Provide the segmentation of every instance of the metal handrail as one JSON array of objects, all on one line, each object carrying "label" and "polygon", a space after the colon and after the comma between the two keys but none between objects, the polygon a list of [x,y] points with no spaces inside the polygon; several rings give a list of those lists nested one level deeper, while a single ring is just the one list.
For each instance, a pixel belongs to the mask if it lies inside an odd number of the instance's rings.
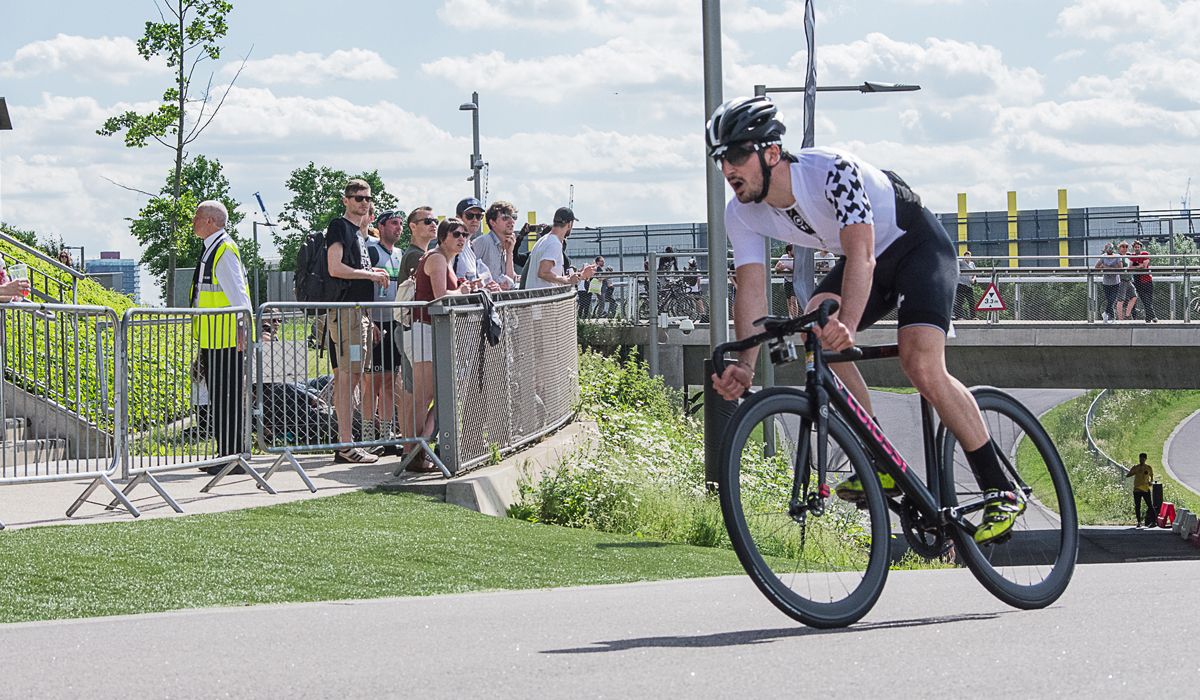
[{"label": "metal handrail", "polygon": [[1091,425],[1096,408],[1101,400],[1109,391],[1108,389],[1102,389],[1097,394],[1089,406],[1085,414],[1084,427],[1086,440],[1089,451],[1103,459],[1111,467],[1117,471],[1120,476],[1124,477],[1127,471],[1122,465],[1111,458],[1099,445],[1091,431]]}]

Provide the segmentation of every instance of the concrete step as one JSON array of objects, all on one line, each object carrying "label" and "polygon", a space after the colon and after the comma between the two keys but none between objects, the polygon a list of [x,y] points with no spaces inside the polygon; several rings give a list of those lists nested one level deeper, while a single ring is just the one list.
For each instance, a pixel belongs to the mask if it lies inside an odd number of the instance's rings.
[{"label": "concrete step", "polygon": [[5,418],[3,426],[3,442],[6,443],[24,439],[28,425],[25,418]]},{"label": "concrete step", "polygon": [[[66,439],[5,440],[0,447],[0,478],[7,476],[18,476],[26,474],[25,466],[44,465],[37,473],[48,473],[45,467],[54,462],[62,461],[66,458],[67,446]],[[20,469],[19,473],[13,473],[14,468]]]}]

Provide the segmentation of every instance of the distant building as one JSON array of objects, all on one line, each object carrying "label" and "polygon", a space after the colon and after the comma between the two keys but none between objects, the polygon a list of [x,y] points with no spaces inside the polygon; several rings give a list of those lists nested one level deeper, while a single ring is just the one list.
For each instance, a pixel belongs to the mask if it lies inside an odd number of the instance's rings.
[{"label": "distant building", "polygon": [[105,287],[132,297],[136,303],[141,303],[140,292],[140,282],[137,261],[130,259],[122,259],[118,251],[106,251],[100,253],[100,259],[87,260],[85,268],[85,272],[94,279]]}]

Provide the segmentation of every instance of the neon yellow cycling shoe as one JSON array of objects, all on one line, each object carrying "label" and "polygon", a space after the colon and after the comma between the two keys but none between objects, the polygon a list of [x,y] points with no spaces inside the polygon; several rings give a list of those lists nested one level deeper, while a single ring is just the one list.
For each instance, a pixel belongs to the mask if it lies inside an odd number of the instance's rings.
[{"label": "neon yellow cycling shoe", "polygon": [[981,523],[974,535],[975,542],[980,545],[990,543],[1010,533],[1018,517],[1022,515],[1026,508],[1026,501],[1018,491],[1009,491],[989,490],[984,493],[984,497],[988,500]]},{"label": "neon yellow cycling shoe", "polygon": [[[852,475],[836,487],[836,494],[839,499],[852,502],[857,502],[866,499],[860,479],[856,475]],[[900,493],[893,477],[885,472],[876,472],[886,496],[894,496]]]}]

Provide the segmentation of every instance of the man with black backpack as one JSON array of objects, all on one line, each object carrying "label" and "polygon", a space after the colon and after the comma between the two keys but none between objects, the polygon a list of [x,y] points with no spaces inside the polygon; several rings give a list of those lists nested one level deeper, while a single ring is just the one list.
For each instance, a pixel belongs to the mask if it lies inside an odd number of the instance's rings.
[{"label": "man with black backpack", "polygon": [[[343,200],[345,215],[330,222],[325,235],[327,278],[322,280],[324,290],[342,289],[340,294],[328,291],[323,294],[325,302],[371,302],[375,300],[374,285],[386,287],[390,281],[387,271],[373,267],[368,254],[365,231],[370,222],[369,212],[373,199],[369,183],[355,178],[345,186]],[[335,373],[334,403],[340,443],[353,443],[354,387],[360,385],[369,347],[379,342],[380,329],[373,325],[361,308],[336,308],[327,313],[326,327],[331,348],[331,364]],[[359,448],[347,447],[335,452],[335,462],[368,463],[377,461],[377,456]],[[364,385],[363,392],[370,391],[370,387]]]}]

